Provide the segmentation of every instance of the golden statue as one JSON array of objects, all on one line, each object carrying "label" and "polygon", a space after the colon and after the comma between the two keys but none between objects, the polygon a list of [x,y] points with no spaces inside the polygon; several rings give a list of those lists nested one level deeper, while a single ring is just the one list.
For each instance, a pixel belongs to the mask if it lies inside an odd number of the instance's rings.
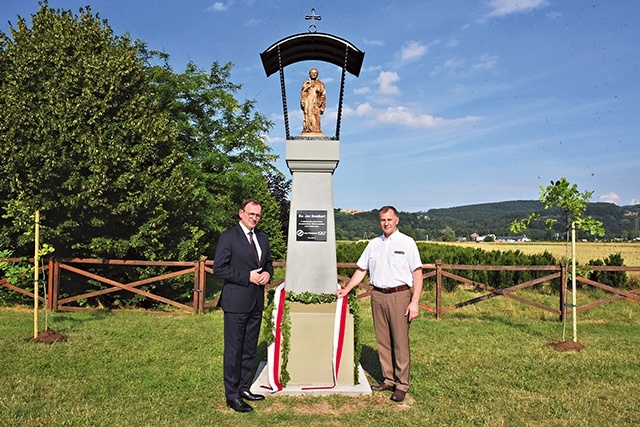
[{"label": "golden statue", "polygon": [[321,125],[320,116],[324,113],[326,106],[326,90],[323,82],[317,79],[318,75],[318,70],[314,68],[309,71],[309,78],[303,83],[301,93],[300,102],[303,113],[303,125],[302,136],[325,136],[321,129]]}]

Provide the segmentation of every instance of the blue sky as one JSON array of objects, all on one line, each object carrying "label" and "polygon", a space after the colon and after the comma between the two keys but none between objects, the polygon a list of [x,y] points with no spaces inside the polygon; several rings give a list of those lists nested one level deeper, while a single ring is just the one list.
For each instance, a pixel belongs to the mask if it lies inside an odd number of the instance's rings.
[{"label": "blue sky", "polygon": [[[538,199],[540,186],[563,177],[594,194],[592,201],[606,201],[621,205],[638,204],[640,195],[640,0],[456,0],[391,2],[371,1],[141,0],[49,0],[50,7],[77,10],[88,3],[120,35],[126,32],[169,54],[172,67],[180,72],[189,60],[208,70],[213,61],[234,63],[232,82],[244,84],[238,97],[257,100],[257,110],[275,123],[267,138],[275,153],[281,155],[278,168],[289,175],[284,160],[285,134],[278,74],[267,78],[258,55],[275,42],[290,35],[308,32],[310,22],[303,19],[314,7],[323,20],[316,21],[317,31],[342,37],[366,53],[360,77],[347,77],[341,131],[341,161],[334,175],[334,203],[338,208],[370,210],[389,203],[406,212],[490,202]],[[329,94],[322,127],[327,134],[334,134],[341,69],[323,62],[302,62],[285,68],[292,135],[300,133],[302,120],[297,104],[300,87],[311,67],[317,67]],[[7,20],[15,24],[17,15],[27,18],[37,11],[37,0],[1,0],[0,5],[0,30],[8,32]]]}]

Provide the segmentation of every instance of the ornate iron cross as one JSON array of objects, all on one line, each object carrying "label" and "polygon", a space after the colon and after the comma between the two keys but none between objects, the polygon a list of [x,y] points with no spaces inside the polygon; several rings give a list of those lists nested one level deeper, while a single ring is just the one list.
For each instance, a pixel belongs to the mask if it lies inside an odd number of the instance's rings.
[{"label": "ornate iron cross", "polygon": [[305,15],[305,20],[310,20],[312,21],[310,26],[309,27],[309,31],[310,33],[314,33],[318,30],[314,22],[315,21],[319,21],[323,18],[322,17],[321,15],[317,15],[316,12],[315,8],[311,8],[311,14]]}]

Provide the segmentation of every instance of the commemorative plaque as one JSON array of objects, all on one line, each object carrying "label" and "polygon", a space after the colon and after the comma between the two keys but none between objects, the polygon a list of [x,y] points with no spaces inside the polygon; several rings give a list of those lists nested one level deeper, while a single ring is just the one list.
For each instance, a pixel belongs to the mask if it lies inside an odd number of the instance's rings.
[{"label": "commemorative plaque", "polygon": [[327,242],[327,210],[297,210],[296,235],[297,241],[316,241]]}]

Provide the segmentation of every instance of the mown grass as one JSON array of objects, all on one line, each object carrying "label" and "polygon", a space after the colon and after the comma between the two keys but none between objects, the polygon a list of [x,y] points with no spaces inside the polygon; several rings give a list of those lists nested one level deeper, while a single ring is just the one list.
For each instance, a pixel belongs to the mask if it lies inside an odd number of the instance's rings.
[{"label": "mown grass", "polygon": [[[425,312],[411,325],[413,384],[406,401],[401,404],[390,402],[388,393],[375,393],[370,396],[289,397],[273,396],[254,405],[256,410],[249,414],[237,414],[225,406],[222,379],[222,312],[214,311],[203,315],[163,314],[140,311],[77,313],[51,313],[49,327],[68,336],[68,341],[50,345],[26,341],[32,333],[32,313],[29,309],[0,308],[0,426],[265,426],[368,426],[377,424],[391,426],[627,426],[640,424],[640,304],[621,300],[579,315],[579,341],[586,348],[579,352],[558,352],[544,344],[560,341],[562,325],[552,316],[502,297],[446,314],[440,322]],[[371,382],[381,380],[368,299],[362,299],[363,363]]]}]

